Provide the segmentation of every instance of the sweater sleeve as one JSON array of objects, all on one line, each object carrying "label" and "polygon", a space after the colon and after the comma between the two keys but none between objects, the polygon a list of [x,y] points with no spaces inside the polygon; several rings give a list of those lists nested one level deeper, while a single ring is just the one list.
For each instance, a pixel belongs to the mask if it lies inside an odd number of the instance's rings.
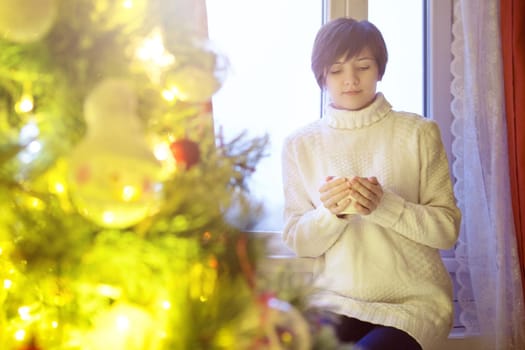
[{"label": "sweater sleeve", "polygon": [[432,121],[424,123],[419,143],[420,147],[419,152],[421,160],[419,192],[419,203],[413,203],[406,200],[394,192],[386,190],[377,209],[369,215],[364,218],[384,227],[392,229],[396,232],[416,242],[440,249],[450,249],[455,243],[458,237],[461,214],[456,204],[451,182],[447,157],[441,139],[439,129],[436,123]]},{"label": "sweater sleeve", "polygon": [[348,224],[347,220],[339,219],[323,206],[316,207],[309,197],[304,178],[305,172],[309,171],[300,159],[306,155],[299,152],[291,140],[287,139],[283,147],[282,158],[283,183],[285,204],[284,211],[285,224],[283,231],[283,239],[286,245],[300,257],[319,257],[333,245]]}]

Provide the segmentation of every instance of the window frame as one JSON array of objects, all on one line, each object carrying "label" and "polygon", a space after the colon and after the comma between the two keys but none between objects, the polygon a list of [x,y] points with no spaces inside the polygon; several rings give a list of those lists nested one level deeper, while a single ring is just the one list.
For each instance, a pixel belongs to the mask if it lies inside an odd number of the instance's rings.
[{"label": "window frame", "polygon": [[453,77],[450,68],[452,60],[451,46],[452,38],[452,31],[453,9],[452,0],[424,0],[425,40],[425,63],[424,61],[425,72],[424,93],[425,99],[424,103],[426,116],[436,121],[440,127],[443,141],[448,156],[450,169],[452,169],[452,163],[453,159],[452,150],[452,139],[451,127],[453,118],[451,109],[452,95],[450,91],[451,82]]}]

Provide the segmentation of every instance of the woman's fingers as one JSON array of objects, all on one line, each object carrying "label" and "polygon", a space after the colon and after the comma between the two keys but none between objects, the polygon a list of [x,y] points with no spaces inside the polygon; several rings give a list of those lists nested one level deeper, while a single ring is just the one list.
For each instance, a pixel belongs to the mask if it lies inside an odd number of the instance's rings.
[{"label": "woman's fingers", "polygon": [[348,186],[348,181],[346,178],[342,177],[337,177],[329,176],[323,184],[319,189],[319,192],[327,192],[341,187],[342,186]]},{"label": "woman's fingers", "polygon": [[321,201],[325,207],[335,214],[339,214],[350,202],[350,187],[349,183],[347,179],[342,177],[327,177],[327,181],[319,188],[320,196]]},{"label": "woman's fingers", "polygon": [[319,191],[321,195],[321,199],[323,202],[335,196],[342,195],[344,197],[343,193],[349,194],[349,185],[348,181],[344,178],[336,178],[325,183],[320,187]]},{"label": "woman's fingers", "polygon": [[350,181],[351,189],[351,196],[355,201],[355,205],[358,212],[365,215],[369,214],[377,208],[382,197],[383,193],[382,187],[379,183],[375,177],[367,178],[355,177]]}]

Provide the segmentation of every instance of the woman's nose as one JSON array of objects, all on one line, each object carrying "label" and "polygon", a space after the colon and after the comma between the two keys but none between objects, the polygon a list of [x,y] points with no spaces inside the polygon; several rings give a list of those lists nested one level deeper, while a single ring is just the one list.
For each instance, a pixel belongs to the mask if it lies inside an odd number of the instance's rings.
[{"label": "woman's nose", "polygon": [[350,73],[348,73],[344,78],[344,85],[347,86],[358,85],[359,83],[359,79],[356,74]]}]

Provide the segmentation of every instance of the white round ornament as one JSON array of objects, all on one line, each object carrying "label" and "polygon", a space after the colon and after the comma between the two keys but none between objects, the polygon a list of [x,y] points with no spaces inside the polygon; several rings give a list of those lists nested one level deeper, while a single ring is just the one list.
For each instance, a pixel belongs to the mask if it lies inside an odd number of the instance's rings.
[{"label": "white round ornament", "polygon": [[46,35],[51,28],[55,21],[57,10],[56,0],[0,0],[0,36],[10,41],[21,43],[25,43],[37,41]]}]

